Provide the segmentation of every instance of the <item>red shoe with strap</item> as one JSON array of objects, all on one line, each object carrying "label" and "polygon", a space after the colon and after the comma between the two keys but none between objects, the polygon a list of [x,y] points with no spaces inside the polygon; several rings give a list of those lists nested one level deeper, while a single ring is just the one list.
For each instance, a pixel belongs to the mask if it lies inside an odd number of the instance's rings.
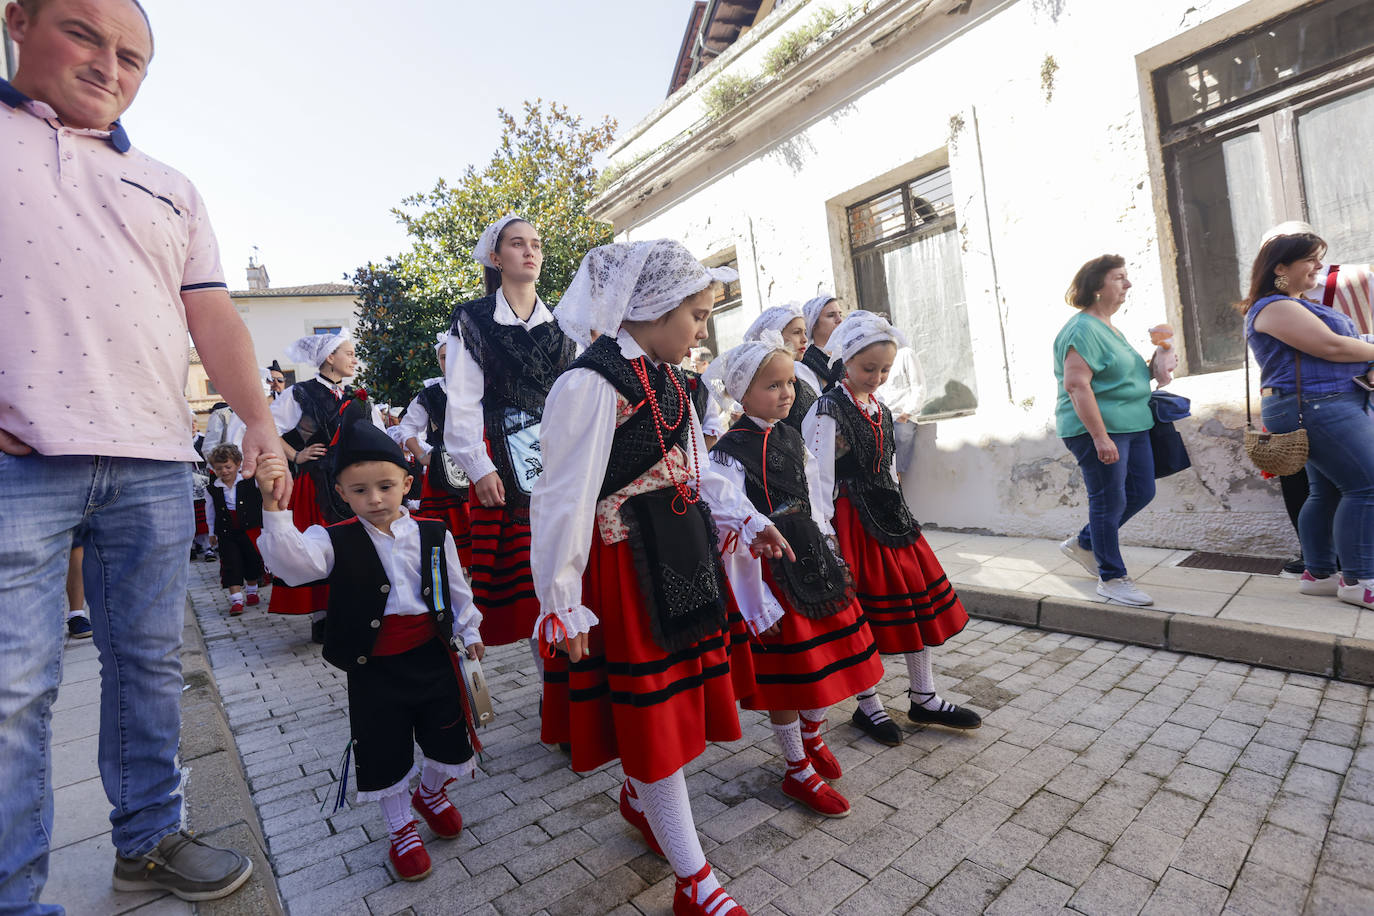
[{"label": "red shoe with strap", "polygon": [[698,903],[696,899],[697,885],[712,873],[708,862],[697,874],[687,878],[676,876],[676,889],[673,900],[673,916],[748,916],[747,912],[721,887],[710,893],[705,900]]},{"label": "red shoe with strap", "polygon": [[799,775],[810,767],[809,759],[795,762],[789,762],[782,786],[783,793],[802,803],[817,813],[833,818],[842,818],[850,815],[850,804],[844,797],[814,772],[803,780]]},{"label": "red shoe with strap", "polygon": [[411,821],[398,833],[392,834],[389,855],[390,860],[398,876],[404,881],[418,881],[427,876],[431,869],[431,860],[418,834],[415,821]]},{"label": "red shoe with strap", "polygon": [[643,812],[635,810],[631,805],[629,799],[638,797],[627,779],[622,785],[620,800],[620,809],[623,819],[640,831],[644,840],[652,852],[659,857],[666,858]]},{"label": "red shoe with strap", "polygon": [[420,813],[434,834],[441,839],[453,839],[460,835],[462,828],[462,817],[458,810],[449,801],[444,791],[449,783],[455,780],[449,779],[444,783],[439,792],[440,804],[435,805],[425,800],[422,794],[422,787],[416,789],[411,798],[413,808]]},{"label": "red shoe with strap", "polygon": [[838,780],[843,776],[840,765],[819,734],[827,720],[809,720],[804,716],[800,716],[803,744],[812,765],[818,774],[826,780]]},{"label": "red shoe with strap", "polygon": [[256,606],[260,604],[260,598],[257,592],[247,594],[246,599],[246,604],[249,606]]}]

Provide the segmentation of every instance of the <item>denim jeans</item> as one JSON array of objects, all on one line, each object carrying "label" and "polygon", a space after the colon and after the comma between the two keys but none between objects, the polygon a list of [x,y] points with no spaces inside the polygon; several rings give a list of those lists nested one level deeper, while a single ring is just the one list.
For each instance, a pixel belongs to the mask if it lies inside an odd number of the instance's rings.
[{"label": "denim jeans", "polygon": [[[1337,555],[1347,579],[1374,579],[1374,423],[1368,413],[1367,394],[1358,392],[1303,399],[1303,424],[1309,433],[1309,457],[1306,466],[1310,491],[1298,517],[1298,532],[1307,569],[1315,576],[1327,577],[1337,570]],[[1296,394],[1269,395],[1262,400],[1262,416],[1265,427],[1272,432],[1289,432],[1298,428]]]},{"label": "denim jeans", "polygon": [[35,904],[47,876],[53,813],[51,770],[51,710],[61,678],[67,561],[73,544],[85,546],[84,581],[101,667],[98,767],[111,810],[113,846],[126,856],[141,856],[180,827],[182,812],[178,755],[182,680],[179,655],[187,587],[187,557],[194,526],[189,464],[106,457],[11,456],[0,452],[0,770],[6,783],[0,795],[0,913],[60,913],[62,909]]},{"label": "denim jeans", "polygon": [[1127,576],[1119,544],[1119,528],[1151,501],[1155,494],[1154,462],[1148,431],[1109,435],[1119,451],[1119,460],[1111,465],[1102,464],[1090,435],[1084,434],[1062,440],[1079,464],[1087,490],[1089,523],[1078,534],[1079,545],[1093,552],[1103,581]]}]

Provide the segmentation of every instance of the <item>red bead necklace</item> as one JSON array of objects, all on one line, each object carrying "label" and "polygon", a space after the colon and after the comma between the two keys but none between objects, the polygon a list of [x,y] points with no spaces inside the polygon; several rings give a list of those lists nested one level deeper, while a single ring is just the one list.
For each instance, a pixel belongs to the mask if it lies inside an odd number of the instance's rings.
[{"label": "red bead necklace", "polygon": [[[884,443],[884,439],[881,420],[881,408],[878,412],[878,418],[876,422],[864,406],[865,401],[861,403],[846,379],[841,382],[851,398],[859,409],[860,413],[873,430],[875,435],[877,446],[873,470],[874,474],[880,474]],[[867,400],[872,400],[871,394]]]},{"label": "red bead necklace", "polygon": [[[672,425],[666,423],[649,379],[646,358],[642,356],[632,361],[632,367],[645,392],[645,399],[649,405],[654,422],[654,426],[670,481],[678,495],[671,505],[675,514],[686,515],[687,506],[696,503],[700,498],[700,467],[695,436],[689,436],[692,443],[692,470],[684,472],[683,480],[679,480],[668,457],[668,451],[663,435],[663,430],[676,428],[681,422],[689,399],[670,368],[664,369],[678,396],[678,414]],[[694,472],[696,479],[695,491],[689,486]]]}]

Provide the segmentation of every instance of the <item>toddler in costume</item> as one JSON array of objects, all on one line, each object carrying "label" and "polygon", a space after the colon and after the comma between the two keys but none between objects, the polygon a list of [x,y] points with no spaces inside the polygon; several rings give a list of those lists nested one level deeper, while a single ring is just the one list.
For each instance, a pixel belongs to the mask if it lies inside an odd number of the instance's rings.
[{"label": "toddler in costume", "polygon": [[717,524],[768,557],[790,552],[784,539],[737,489],[707,467],[705,443],[680,364],[693,344],[704,338],[713,303],[712,284],[735,278],[733,269],[703,267],[679,242],[662,240],[603,246],[589,251],[558,307],[560,324],[573,339],[591,345],[554,384],[544,408],[543,472],[531,499],[532,563],[541,610],[535,631],[543,644],[556,643],[568,653],[546,660],[542,737],[547,743],[569,741],[573,769],[582,773],[619,758],[627,778],[621,792],[621,812],[655,851],[665,855],[677,876],[674,916],[744,916],[744,911],[721,887],[703,854],[693,820],[682,767],[704,751],[707,740],[730,741],[742,736],[736,708],[738,667],[742,684],[752,680],[747,649],[730,650],[728,610],[733,604],[718,561]]},{"label": "toddler in costume", "polygon": [[[365,419],[344,426],[332,451],[337,492],[356,516],[327,528],[316,525],[301,533],[271,496],[273,483],[288,472],[280,458],[263,458],[256,473],[266,511],[259,546],[266,561],[287,583],[327,579],[330,586],[323,647],[324,660],[346,672],[358,801],[378,800],[391,838],[389,857],[400,879],[417,880],[429,874],[430,862],[410,810],[417,810],[438,838],[457,838],[463,821],[443,790],[452,779],[473,774],[476,739],[451,644],[465,644],[468,658],[480,659],[485,652],[478,633],[480,617],[461,572],[454,542],[441,521],[412,518],[401,503],[412,481],[400,446]],[[424,754],[418,790],[410,794],[415,742]]]},{"label": "toddler in costume", "polygon": [[[880,316],[862,310],[850,313],[831,335],[829,350],[836,362],[842,359],[847,375],[821,396],[803,422],[804,438],[819,464],[820,490],[828,497],[819,514],[834,525],[841,553],[854,574],[857,596],[881,654],[904,654],[910,678],[908,719],[917,724],[936,724],[959,729],[979,728],[982,719],[974,711],[946,702],[937,695],[928,646],[939,646],[967,625],[968,615],[906,505],[894,471],[893,415],[874,395],[890,373],[899,346],[907,345],[901,334]],[[860,694],[852,723],[880,742],[895,746],[901,735],[873,691]]]},{"label": "toddler in costume", "polygon": [[208,487],[207,526],[212,533],[211,545],[218,549],[222,586],[230,591],[231,600],[230,617],[243,614],[245,602],[251,606],[259,604],[259,584],[265,574],[264,564],[255,544],[262,526],[262,499],[255,481],[241,477],[242,452],[235,444],[216,445],[207,458],[216,478]]},{"label": "toddler in costume", "polygon": [[849,572],[834,551],[829,521],[818,510],[830,500],[818,490],[819,476],[816,460],[806,449],[800,433],[785,422],[794,404],[794,350],[786,347],[778,331],[766,331],[715,359],[707,373],[708,382],[721,381],[730,397],[742,404],[745,413],[718,441],[710,454],[720,473],[745,491],[757,511],[774,521],[798,558],[759,561],[738,548],[725,554],[728,577],[747,619],[764,621],[764,628],[750,645],[755,676],[755,690],[740,701],[745,708],[767,710],[787,765],[782,790],[824,816],[843,817],[850,813],[849,801],[824,781],[841,778],[840,766],[820,736],[829,705],[877,685],[884,673],[875,642],[856,600]]}]

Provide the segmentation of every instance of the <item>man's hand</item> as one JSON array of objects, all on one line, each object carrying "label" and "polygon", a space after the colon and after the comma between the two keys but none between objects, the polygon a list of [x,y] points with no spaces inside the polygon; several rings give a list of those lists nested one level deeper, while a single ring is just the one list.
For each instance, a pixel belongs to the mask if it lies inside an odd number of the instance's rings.
[{"label": "man's hand", "polygon": [[[289,480],[285,458],[276,454],[263,454],[258,457],[255,477],[262,497],[264,511],[279,511],[286,501],[276,495],[283,479]],[[289,497],[290,488],[288,484],[285,491]]]},{"label": "man's hand", "polygon": [[795,561],[795,554],[786,540],[775,526],[769,525],[761,531],[750,545],[751,554],[756,557],[777,559],[786,556],[789,561]]},{"label": "man's hand", "polygon": [[483,643],[477,642],[466,647],[466,657],[471,660],[481,661],[484,657],[485,653],[485,647]]},{"label": "man's hand", "polygon": [[[286,506],[293,486],[290,474],[286,472],[286,462],[282,442],[274,426],[270,422],[247,427],[242,444],[242,452],[244,456],[242,472],[245,476],[254,476],[260,463],[270,456],[280,460],[281,476],[275,479],[270,489],[275,503],[279,506]],[[264,491],[264,499],[268,496]]]},{"label": "man's hand", "polygon": [[504,486],[497,472],[493,471],[483,477],[474,484],[479,501],[484,507],[505,506],[505,499]]},{"label": "man's hand", "polygon": [[32,448],[18,438],[0,428],[0,452],[15,456],[20,456],[32,453]]}]

